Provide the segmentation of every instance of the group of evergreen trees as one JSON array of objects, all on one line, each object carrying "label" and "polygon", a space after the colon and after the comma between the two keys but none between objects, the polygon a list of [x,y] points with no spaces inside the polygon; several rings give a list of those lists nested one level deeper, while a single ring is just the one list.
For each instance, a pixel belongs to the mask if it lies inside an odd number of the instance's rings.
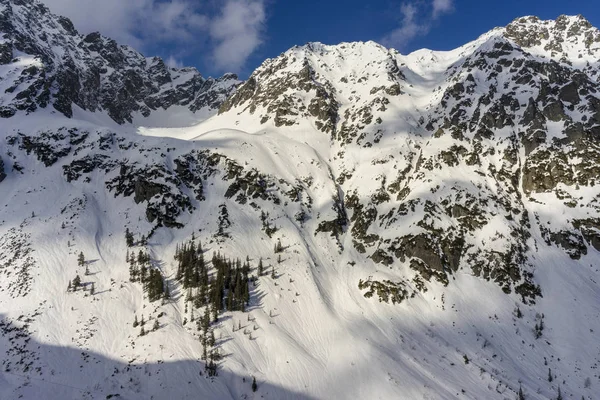
[{"label": "group of evergreen trees", "polygon": [[[73,280],[68,282],[67,292],[76,291],[81,287],[85,290],[86,284],[82,282],[81,278],[78,273]],[[90,274],[89,269],[88,263],[87,263],[83,252],[78,253],[78,267],[85,267],[85,274],[86,276]],[[89,289],[91,295],[95,294],[95,287],[94,282],[92,282]]]},{"label": "group of evergreen trees", "polygon": [[[211,322],[218,322],[219,313],[225,310],[230,311],[245,311],[249,303],[250,298],[249,285],[250,281],[249,274],[251,268],[248,257],[244,263],[239,259],[233,260],[219,253],[213,253],[210,263],[204,260],[204,251],[200,243],[197,244],[193,236],[187,243],[177,245],[174,258],[178,263],[176,279],[181,282],[183,289],[187,291],[186,302],[190,302],[195,309],[204,308],[203,316],[196,322],[201,335],[200,340],[203,347],[203,358],[206,362],[205,367],[208,376],[217,376],[217,363],[221,357],[215,346],[216,342]],[[194,321],[192,308],[192,321]]]},{"label": "group of evergreen trees", "polygon": [[[152,266],[149,254],[140,249],[137,256],[132,252],[127,251],[126,259],[129,264],[130,278],[130,282],[140,282],[143,286],[144,290],[148,295],[149,301],[152,302],[162,299],[160,298],[168,299],[170,296],[168,287],[165,283],[160,271]],[[125,236],[127,246],[130,247],[133,245],[133,236],[127,228]],[[142,238],[142,244],[146,240]]]},{"label": "group of evergreen trees", "polygon": [[[126,228],[125,234],[125,238],[127,247],[131,247],[135,246],[135,242],[134,235],[129,229],[130,228]],[[140,240],[138,244],[141,246],[146,246],[147,244],[147,240],[146,236],[142,235]]]},{"label": "group of evergreen trees", "polygon": [[[133,327],[141,326],[140,332],[140,336],[144,336],[148,333],[147,332],[144,327],[145,323],[144,317],[143,314],[140,321],[139,322],[136,314],[134,318]],[[154,321],[152,331],[156,331],[160,328],[160,324],[157,317]]]},{"label": "group of evergreen trees", "polygon": [[77,291],[77,289],[83,284],[79,275],[75,275],[77,276],[71,281],[69,281],[67,289],[68,292],[73,291]]},{"label": "group of evergreen trees", "polygon": [[267,212],[261,211],[261,215],[260,217],[262,224],[262,230],[271,238],[273,234],[277,232],[278,229],[277,226],[271,226],[269,219],[269,213]]},{"label": "group of evergreen trees", "polygon": [[240,258],[234,261],[219,253],[214,253],[211,262],[214,273],[212,279],[209,279],[209,268],[204,258],[201,244],[196,245],[195,240],[191,240],[187,243],[176,246],[175,259],[178,263],[176,279],[180,281],[184,289],[188,289],[187,301],[192,301],[196,309],[205,306],[213,311],[213,321],[218,320],[218,313],[224,310],[233,311],[245,311],[249,301],[249,276],[250,266],[248,258],[242,265]]},{"label": "group of evergreen trees", "polygon": [[127,252],[126,257],[130,266],[130,282],[141,282],[144,289],[148,295],[150,303],[163,298],[169,298],[169,292],[164,282],[162,275],[159,270],[151,266],[151,260],[149,255],[141,250],[139,250],[137,257],[132,253]]}]

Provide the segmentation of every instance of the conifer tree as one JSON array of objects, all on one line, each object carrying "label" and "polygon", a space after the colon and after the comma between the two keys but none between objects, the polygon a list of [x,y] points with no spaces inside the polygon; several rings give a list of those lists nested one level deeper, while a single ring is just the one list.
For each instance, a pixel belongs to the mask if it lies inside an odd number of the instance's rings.
[{"label": "conifer tree", "polygon": [[525,397],[521,386],[521,384],[519,388],[517,400],[525,400]]},{"label": "conifer tree", "polygon": [[218,311],[220,311],[216,308],[218,307],[213,306],[212,310],[213,312],[213,322],[218,322]]},{"label": "conifer tree", "polygon": [[142,326],[140,330],[140,332],[139,336],[145,336],[146,333],[144,327]]},{"label": "conifer tree", "polygon": [[129,228],[126,228],[125,237],[127,247],[133,247],[134,245],[134,238],[133,234],[129,231]]},{"label": "conifer tree", "polygon": [[205,335],[208,331],[210,326],[210,312],[208,306],[205,308],[205,312],[204,315],[202,319],[202,329],[205,333]]},{"label": "conifer tree", "polygon": [[160,326],[158,319],[155,319],[155,321],[153,327],[153,331],[159,330]]},{"label": "conifer tree", "polygon": [[258,275],[261,276],[264,274],[264,268],[262,258],[259,259],[258,268]]},{"label": "conifer tree", "polygon": [[139,324],[137,317],[137,315],[135,315],[134,318],[133,326],[134,328],[138,326]]},{"label": "conifer tree", "polygon": [[70,281],[69,279],[68,285],[67,292],[70,292],[72,289],[71,279]]},{"label": "conifer tree", "polygon": [[90,294],[93,295],[95,294],[95,286],[94,282],[91,283]]},{"label": "conifer tree", "polygon": [[78,264],[81,268],[82,267],[85,265],[85,257],[83,253],[84,252],[80,252],[78,256]]},{"label": "conifer tree", "polygon": [[81,277],[80,279],[79,275],[75,275],[77,276],[73,279],[73,283],[74,291],[77,291],[78,288],[81,284]]},{"label": "conifer tree", "polygon": [[210,336],[209,334],[208,344],[212,347],[214,347],[216,343],[215,335],[214,334],[214,330],[210,330]]},{"label": "conifer tree", "polygon": [[256,392],[258,387],[257,384],[256,379],[257,378],[253,377],[252,386],[252,391],[255,392]]}]

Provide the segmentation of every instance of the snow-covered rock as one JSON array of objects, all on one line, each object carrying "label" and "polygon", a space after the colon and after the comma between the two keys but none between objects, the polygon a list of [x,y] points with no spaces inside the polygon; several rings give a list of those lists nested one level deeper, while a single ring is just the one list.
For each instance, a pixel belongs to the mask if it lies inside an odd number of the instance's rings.
[{"label": "snow-covered rock", "polygon": [[35,0],[1,0],[0,5],[0,68],[3,79],[0,85],[0,90],[4,93],[0,100],[0,117],[10,117],[19,111],[30,112],[51,106],[69,118],[73,116],[73,105],[92,112],[104,112],[119,124],[131,122],[137,114],[147,117],[154,111],[175,106],[184,106],[192,112],[216,110],[228,95],[232,93],[239,82],[235,75],[227,74],[217,79],[203,78],[195,68],[173,68],[166,66],[163,60],[157,57],[147,58],[130,47],[117,44],[114,40],[104,37],[98,33],[83,35],[79,34],[69,19],[53,15],[46,6]]},{"label": "snow-covered rock", "polygon": [[[598,30],[581,17],[560,17],[554,22],[525,16],[451,52],[424,50],[405,55],[372,42],[301,45],[265,62],[240,87],[233,76],[209,84],[193,69],[174,70],[98,35],[79,36],[67,20],[50,15],[38,2],[0,0],[0,77],[0,84],[16,88],[4,94],[0,162],[0,398],[98,399],[113,398],[346,398],[513,399],[521,389],[527,399],[594,397],[598,386],[599,278],[600,224],[598,179],[600,114],[597,50],[600,45]],[[152,117],[175,121],[182,107],[210,118],[190,127],[157,127]],[[124,90],[128,93],[117,110],[101,100]],[[126,77],[142,82],[129,90]],[[74,81],[88,89],[68,91]],[[61,76],[75,70],[76,80]],[[82,284],[72,290],[77,274]]]}]

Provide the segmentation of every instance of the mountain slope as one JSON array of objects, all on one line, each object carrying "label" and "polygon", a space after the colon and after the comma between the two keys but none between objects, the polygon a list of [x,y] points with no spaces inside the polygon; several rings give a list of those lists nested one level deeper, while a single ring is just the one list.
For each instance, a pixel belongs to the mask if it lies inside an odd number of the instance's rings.
[{"label": "mountain slope", "polygon": [[51,105],[58,111],[68,117],[73,117],[73,106],[93,112],[102,111],[119,124],[132,121],[136,115],[148,117],[153,111],[181,105],[193,112],[214,110],[231,93],[239,82],[234,74],[229,74],[217,79],[204,79],[195,68],[168,68],[159,57],[146,58],[128,46],[120,46],[113,40],[96,33],[81,36],[67,18],[54,16],[42,3],[31,0],[1,0],[0,5],[0,66],[3,79],[0,89],[4,94],[0,106],[0,116],[9,117],[20,111],[30,112]]},{"label": "mountain slope", "polygon": [[[2,366],[0,392],[2,398],[163,398],[358,398],[515,399],[520,388],[530,400],[566,396],[594,398],[598,381],[598,245],[598,101],[597,56],[600,34],[581,17],[560,17],[554,22],[525,17],[448,53],[423,50],[405,56],[372,42],[298,46],[263,64],[227,100],[217,102],[220,113],[195,126],[183,128],[142,128],[101,124],[41,109],[4,118],[0,149],[0,295]],[[11,9],[33,14],[37,3],[11,1]],[[85,108],[72,99],[75,105],[116,119],[107,108]],[[248,289],[248,302],[239,300],[242,285]],[[222,277],[223,264],[233,274]],[[112,74],[126,74],[120,66]],[[134,233],[128,245],[126,232]]]}]

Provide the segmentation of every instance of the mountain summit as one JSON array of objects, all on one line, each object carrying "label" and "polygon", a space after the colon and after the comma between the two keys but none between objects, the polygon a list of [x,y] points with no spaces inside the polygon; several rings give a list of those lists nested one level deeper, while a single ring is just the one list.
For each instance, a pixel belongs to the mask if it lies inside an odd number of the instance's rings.
[{"label": "mountain summit", "polygon": [[[175,69],[97,34],[81,36],[67,19],[53,15],[36,0],[0,0],[0,318],[0,398],[66,399],[229,398],[313,399],[350,398],[506,399],[593,398],[597,391],[599,354],[600,166],[600,34],[582,17],[560,17],[554,22],[524,16],[452,51],[421,50],[405,55],[372,42],[299,45],[264,63],[243,83],[230,74],[216,80],[202,78],[195,69]],[[202,122],[182,128],[178,121],[183,110]]]},{"label": "mountain summit", "polygon": [[27,112],[50,106],[68,117],[73,117],[73,106],[92,112],[105,112],[115,121],[120,124],[131,122],[136,115],[147,117],[155,110],[178,106],[186,107],[192,112],[214,110],[231,93],[239,82],[234,74],[229,74],[217,79],[202,77],[195,68],[169,68],[159,57],[147,58],[128,46],[119,45],[113,40],[96,33],[85,35],[79,34],[69,19],[53,15],[46,6],[34,0],[1,0],[0,8],[0,63],[3,67],[3,80],[0,89],[3,93],[0,105],[0,116],[10,117],[20,110]]}]

